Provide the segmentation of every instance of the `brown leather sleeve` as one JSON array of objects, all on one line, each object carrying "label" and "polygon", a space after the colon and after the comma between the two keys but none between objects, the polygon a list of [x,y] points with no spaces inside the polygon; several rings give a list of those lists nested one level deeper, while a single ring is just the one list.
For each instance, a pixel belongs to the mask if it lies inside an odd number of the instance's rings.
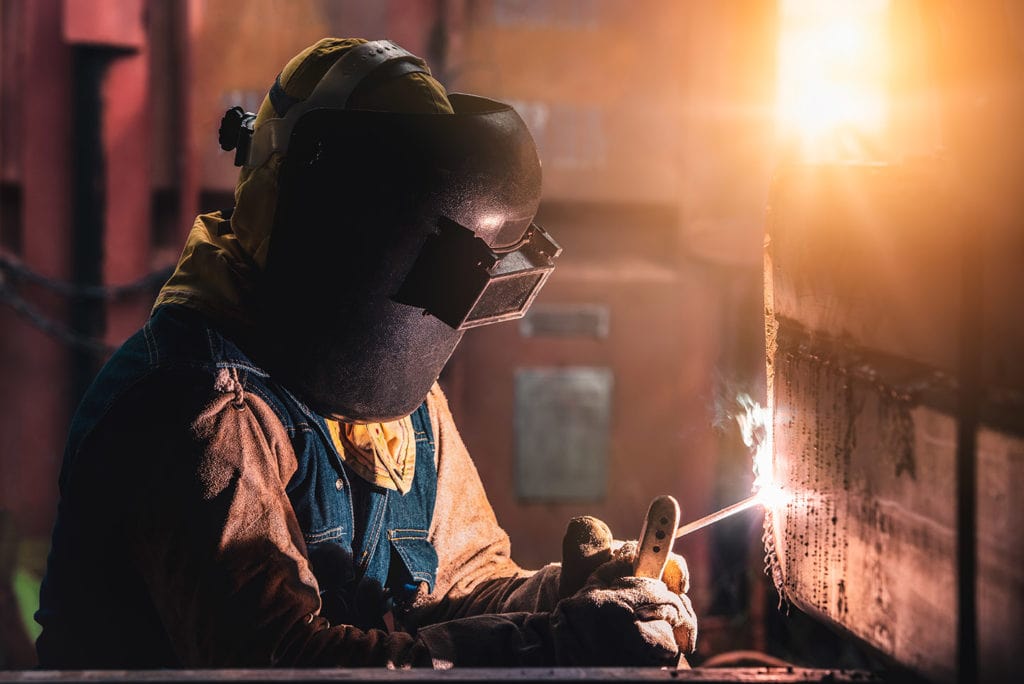
[{"label": "brown leather sleeve", "polygon": [[153,442],[147,449],[133,533],[134,557],[181,665],[188,667],[291,666],[405,666],[424,656],[408,634],[358,630],[348,626],[331,626],[318,614],[320,606],[317,583],[309,567],[301,533],[284,488],[296,466],[295,456],[283,426],[263,400],[241,389],[233,375],[224,370],[204,397],[190,422],[179,420],[189,409],[151,417]]},{"label": "brown leather sleeve", "polygon": [[438,472],[438,489],[430,536],[439,556],[439,565],[434,592],[419,601],[414,616],[421,625],[465,616],[499,613],[548,611],[557,603],[558,565],[550,565],[537,572],[522,569],[511,559],[509,538],[497,521],[474,464],[458,432],[443,392],[435,384],[427,398],[436,444]]}]

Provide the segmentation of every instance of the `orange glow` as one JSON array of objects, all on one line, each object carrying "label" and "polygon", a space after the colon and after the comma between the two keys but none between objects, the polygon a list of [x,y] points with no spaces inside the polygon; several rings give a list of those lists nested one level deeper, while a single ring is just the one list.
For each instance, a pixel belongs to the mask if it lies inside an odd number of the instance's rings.
[{"label": "orange glow", "polygon": [[872,148],[883,133],[888,120],[889,24],[889,0],[782,0],[780,4],[780,28],[778,54],[777,123],[780,140],[807,161],[873,160]]}]

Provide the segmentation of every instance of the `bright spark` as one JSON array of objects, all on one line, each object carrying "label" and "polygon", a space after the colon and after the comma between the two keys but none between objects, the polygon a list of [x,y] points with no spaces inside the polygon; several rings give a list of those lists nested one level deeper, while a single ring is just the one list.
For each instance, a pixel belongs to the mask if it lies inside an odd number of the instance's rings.
[{"label": "bright spark", "polygon": [[762,505],[770,510],[774,510],[786,504],[790,497],[781,484],[775,481],[773,475],[773,448],[771,414],[768,407],[763,407],[746,393],[740,393],[737,397],[737,401],[743,410],[735,416],[744,444],[753,452],[753,465],[754,479],[752,490]]},{"label": "bright spark", "polygon": [[770,408],[762,406],[745,393],[740,393],[736,398],[743,410],[734,416],[740,428],[743,441],[753,454],[754,482],[752,488],[753,495],[727,507],[677,528],[674,538],[682,537],[753,507],[759,505],[770,511],[774,511],[782,507],[790,500],[790,496],[779,483],[774,482],[773,476],[772,422]]}]

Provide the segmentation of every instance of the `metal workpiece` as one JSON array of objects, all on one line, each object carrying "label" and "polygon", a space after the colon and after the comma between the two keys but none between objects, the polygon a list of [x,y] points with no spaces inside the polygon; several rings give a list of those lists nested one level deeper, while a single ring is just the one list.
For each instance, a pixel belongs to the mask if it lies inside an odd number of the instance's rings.
[{"label": "metal workpiece", "polygon": [[[981,307],[981,294],[970,281],[967,243],[981,238],[971,224],[958,221],[957,196],[942,173],[920,167],[845,166],[787,168],[775,182],[766,246],[765,289],[768,354],[768,397],[772,420],[774,474],[793,495],[770,513],[769,539],[779,591],[801,609],[838,627],[932,681],[949,682],[971,671],[977,652],[977,679],[961,677],[961,681],[1004,681],[1021,667],[1019,635],[1024,633],[1024,511],[1014,502],[1024,482],[1024,412],[1011,378],[981,378],[964,356],[1000,351],[971,348],[971,312]],[[957,473],[966,463],[978,474],[976,487]]]}]

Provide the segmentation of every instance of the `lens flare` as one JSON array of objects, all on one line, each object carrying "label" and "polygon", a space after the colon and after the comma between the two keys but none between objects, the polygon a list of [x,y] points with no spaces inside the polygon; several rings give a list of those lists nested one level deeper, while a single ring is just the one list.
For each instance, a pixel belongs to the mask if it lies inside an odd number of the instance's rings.
[{"label": "lens flare", "polygon": [[780,29],[778,49],[777,125],[781,140],[796,144],[802,157],[808,161],[873,161],[879,137],[883,135],[889,114],[889,82],[891,67],[888,0],[858,0],[852,3],[833,0],[783,0],[780,4]]}]

